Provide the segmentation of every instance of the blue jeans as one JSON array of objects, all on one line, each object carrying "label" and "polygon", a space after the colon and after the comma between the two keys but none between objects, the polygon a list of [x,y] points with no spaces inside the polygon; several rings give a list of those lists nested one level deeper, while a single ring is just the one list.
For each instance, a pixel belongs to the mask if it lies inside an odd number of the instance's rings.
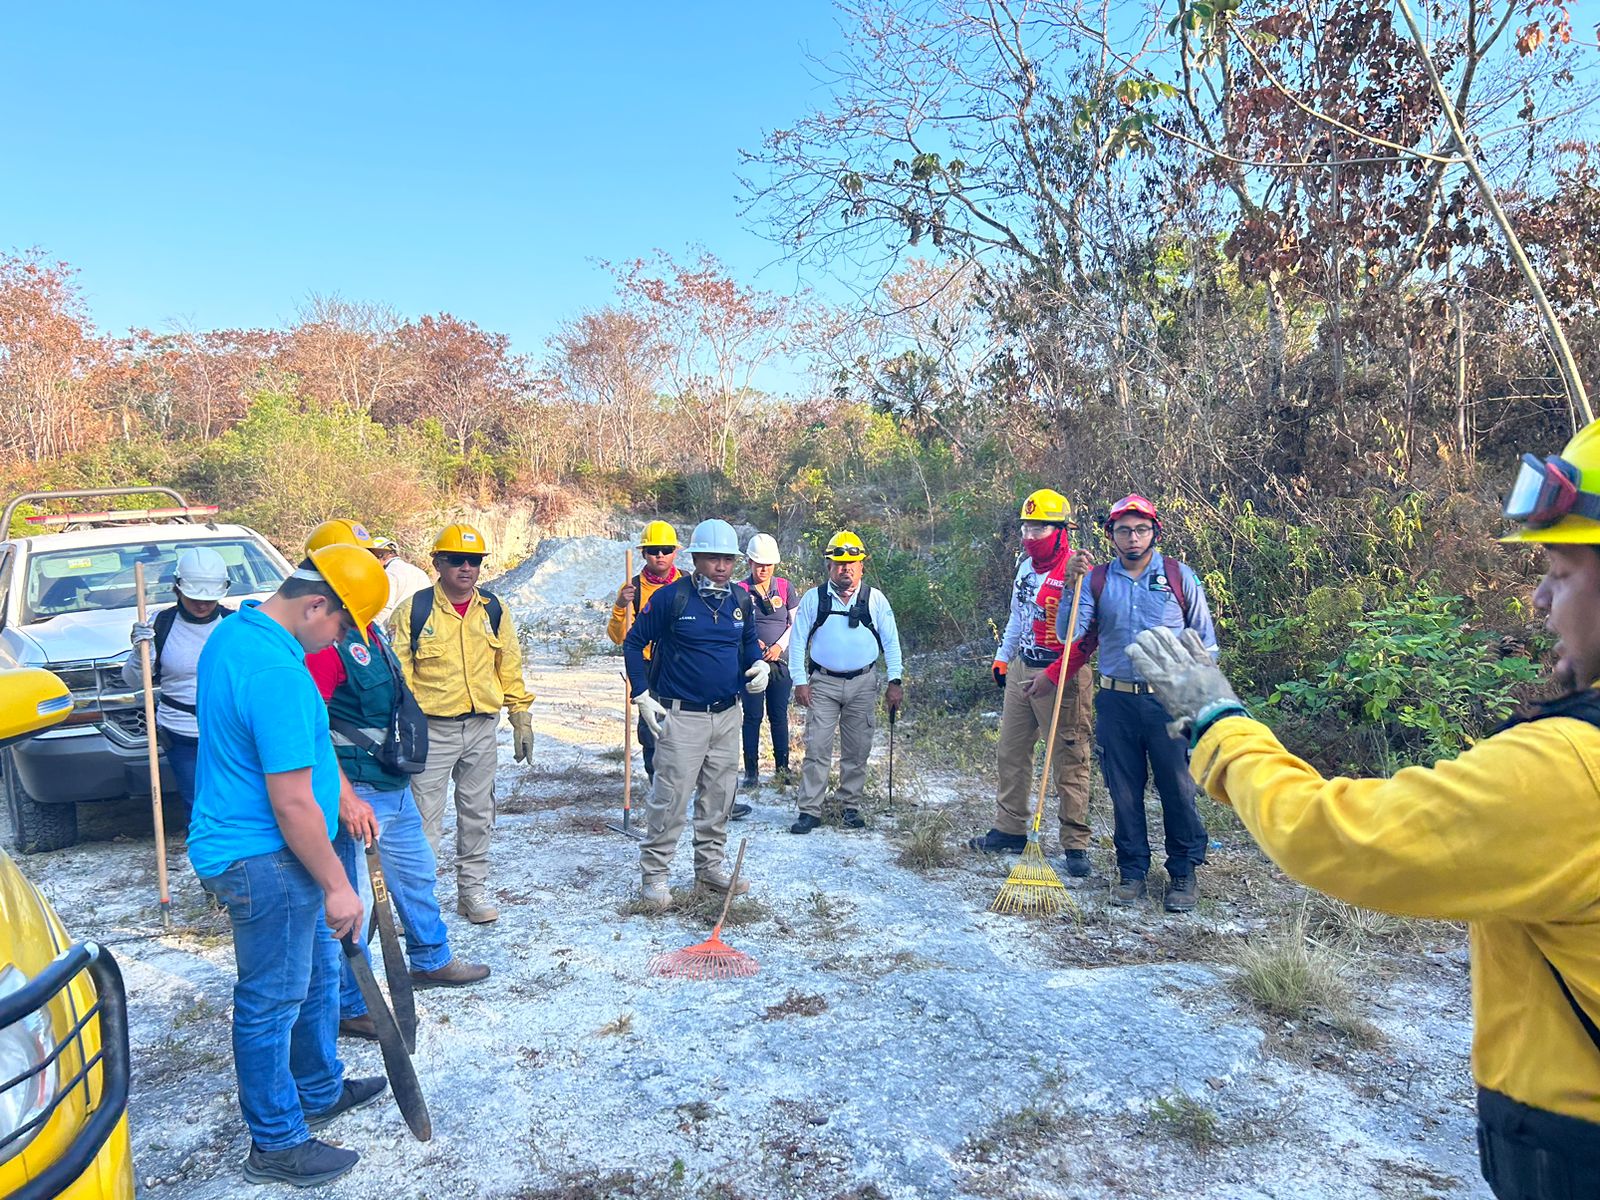
[{"label": "blue jeans", "polygon": [[1115,847],[1119,871],[1124,879],[1142,879],[1148,874],[1151,858],[1145,811],[1145,790],[1152,774],[1162,805],[1167,871],[1170,876],[1189,875],[1206,860],[1207,835],[1195,803],[1196,788],[1189,773],[1187,743],[1168,734],[1166,725],[1172,718],[1154,697],[1102,689],[1096,692],[1096,738],[1102,773],[1113,803]]},{"label": "blue jeans", "polygon": [[764,712],[770,722],[776,769],[788,767],[790,744],[788,719],[792,680],[785,662],[772,662],[768,687],[759,695],[742,694],[743,724],[742,728],[744,765],[747,773],[755,773],[758,767],[760,731]]},{"label": "blue jeans", "polygon": [[[412,970],[427,971],[444,966],[451,958],[448,935],[435,894],[437,868],[435,856],[425,836],[422,821],[409,786],[396,791],[382,791],[368,784],[352,784],[355,793],[373,806],[380,830],[378,848],[385,881],[404,932],[409,963]],[[368,1011],[349,965],[341,961],[340,1018],[360,1016]],[[341,828],[333,843],[351,883],[359,892],[357,860],[365,855],[365,847]],[[363,940],[362,951],[370,957],[369,948]]]},{"label": "blue jeans", "polygon": [[173,775],[180,804],[166,806],[171,808],[172,825],[180,824],[186,821],[193,804],[198,746],[198,740],[157,726],[158,740]]},{"label": "blue jeans", "polygon": [[331,1108],[343,1092],[344,1070],[336,1055],[338,964],[342,951],[323,920],[323,891],[288,848],[239,860],[217,876],[200,879],[203,887],[229,910],[237,965],[232,1036],[241,1111],[256,1146],[266,1151],[293,1148],[310,1137],[303,1115]]}]

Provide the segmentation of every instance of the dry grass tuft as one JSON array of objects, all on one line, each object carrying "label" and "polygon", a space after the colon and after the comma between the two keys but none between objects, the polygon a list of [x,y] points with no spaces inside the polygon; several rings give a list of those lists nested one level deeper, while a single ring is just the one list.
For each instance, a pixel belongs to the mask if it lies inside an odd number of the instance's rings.
[{"label": "dry grass tuft", "polygon": [[632,1032],[634,1019],[632,1012],[624,1012],[594,1032],[596,1037],[625,1036]]},{"label": "dry grass tuft", "polygon": [[1273,1015],[1296,1020],[1306,1019],[1318,1011],[1326,1013],[1346,1011],[1351,997],[1342,977],[1343,960],[1323,947],[1307,941],[1303,919],[1298,918],[1278,936],[1248,941],[1235,953],[1235,964],[1240,970],[1235,982],[1240,991],[1261,1009]]},{"label": "dry grass tuft", "polygon": [[1218,1145],[1222,1142],[1220,1118],[1212,1109],[1184,1092],[1180,1091],[1170,1096],[1156,1098],[1149,1111],[1149,1122],[1154,1129],[1199,1151],[1205,1151]]},{"label": "dry grass tuft", "polygon": [[828,1010],[829,1006],[825,997],[819,994],[804,994],[791,989],[783,1001],[767,1007],[762,1019],[768,1021],[776,1020],[791,1016],[811,1017],[820,1015]]},{"label": "dry grass tuft", "polygon": [[911,818],[905,825],[907,837],[897,857],[897,864],[913,870],[924,871],[952,866],[956,859],[951,839],[952,825],[949,816],[943,812],[927,812]]}]

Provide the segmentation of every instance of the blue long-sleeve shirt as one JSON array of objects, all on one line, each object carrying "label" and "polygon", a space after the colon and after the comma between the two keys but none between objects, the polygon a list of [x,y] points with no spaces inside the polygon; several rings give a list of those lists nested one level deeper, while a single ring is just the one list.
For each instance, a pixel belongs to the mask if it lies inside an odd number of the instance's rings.
[{"label": "blue long-sleeve shirt", "polygon": [[795,685],[806,685],[809,680],[808,649],[811,661],[830,671],[851,671],[876,664],[880,638],[887,677],[891,680],[900,679],[903,671],[902,653],[895,617],[887,599],[879,589],[873,588],[868,599],[868,611],[879,639],[863,626],[851,627],[846,612],[858,597],[854,592],[847,602],[833,590],[829,605],[836,612],[826,620],[813,639],[810,633],[815,623],[822,589],[833,586],[827,581],[807,593],[796,607],[789,650],[790,671]]},{"label": "blue long-sleeve shirt", "polygon": [[[1101,674],[1125,681],[1146,682],[1125,651],[1140,632],[1165,625],[1176,633],[1187,627],[1195,630],[1210,653],[1218,653],[1215,629],[1205,592],[1195,572],[1181,562],[1182,590],[1190,612],[1187,622],[1167,579],[1165,557],[1157,550],[1141,576],[1133,580],[1115,557],[1109,563],[1104,590],[1097,604],[1087,578],[1084,585],[1073,640],[1080,638],[1098,622],[1099,651],[1098,668]],[[1069,606],[1063,602],[1057,614],[1057,635],[1066,642]]]},{"label": "blue long-sleeve shirt", "polygon": [[[647,690],[659,701],[674,699],[697,704],[716,704],[738,695],[745,685],[744,672],[761,657],[754,621],[744,619],[734,589],[714,603],[708,603],[695,586],[691,575],[653,593],[623,642],[626,670],[634,697]],[[689,593],[681,616],[673,623],[675,596],[680,589]],[[649,681],[649,663],[660,664],[654,686]],[[651,661],[644,658],[644,648],[654,642]]]}]

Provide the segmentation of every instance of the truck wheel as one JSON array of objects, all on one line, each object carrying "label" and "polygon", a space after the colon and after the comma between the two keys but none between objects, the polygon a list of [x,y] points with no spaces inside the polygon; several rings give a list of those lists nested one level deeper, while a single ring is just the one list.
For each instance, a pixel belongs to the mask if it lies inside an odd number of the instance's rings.
[{"label": "truck wheel", "polygon": [[0,752],[0,784],[3,788],[12,824],[13,844],[19,852],[28,854],[59,849],[74,845],[78,839],[77,807],[75,803],[43,804],[31,797],[23,788],[11,751]]}]

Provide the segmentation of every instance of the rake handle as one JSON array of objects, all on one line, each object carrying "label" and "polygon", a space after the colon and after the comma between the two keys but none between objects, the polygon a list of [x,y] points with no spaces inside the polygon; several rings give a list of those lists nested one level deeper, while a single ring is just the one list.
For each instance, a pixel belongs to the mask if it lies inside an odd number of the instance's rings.
[{"label": "rake handle", "polygon": [[712,938],[718,936],[730,908],[740,875],[748,841],[748,836],[742,838],[738,852],[734,869],[719,917],[713,931]]},{"label": "rake handle", "polygon": [[[1039,785],[1032,826],[1033,835],[1038,835],[1050,780],[1050,771],[1062,700],[1066,684],[1065,667],[1076,639],[1068,641],[1062,650],[1063,676],[1057,683],[1051,719],[1047,736],[1043,768]],[[1075,632],[1085,576],[1080,575],[1076,582],[1071,603],[1067,627],[1069,634]]]},{"label": "rake handle", "polygon": [[[624,669],[624,757],[623,762],[624,790],[623,801],[624,825],[631,810],[632,753],[633,723],[631,696],[631,683]],[[633,578],[633,561],[632,548],[625,550],[625,582],[631,582]],[[624,639],[631,628],[633,607],[631,603],[624,608]]]}]

